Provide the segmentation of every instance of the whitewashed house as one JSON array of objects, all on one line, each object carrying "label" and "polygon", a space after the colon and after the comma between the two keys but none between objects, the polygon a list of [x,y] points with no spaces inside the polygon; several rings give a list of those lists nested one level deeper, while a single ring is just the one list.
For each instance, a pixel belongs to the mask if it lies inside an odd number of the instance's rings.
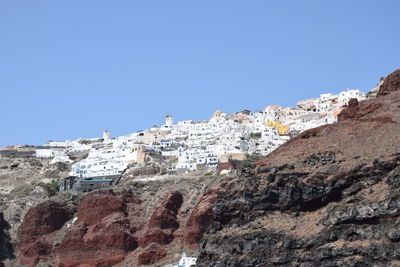
[{"label": "whitewashed house", "polygon": [[344,103],[342,104],[347,104],[350,99],[355,98],[360,101],[360,100],[364,100],[366,98],[365,93],[359,90],[353,89],[349,89],[346,91],[344,91],[339,94],[338,98],[339,102]]},{"label": "whitewashed house", "polygon": [[196,265],[197,258],[193,257],[189,257],[184,253],[183,253],[179,262],[179,264],[174,266],[175,267],[191,267]]},{"label": "whitewashed house", "polygon": [[39,158],[49,158],[54,157],[54,154],[52,149],[48,148],[39,148],[41,149],[36,149],[36,151],[35,156]]}]

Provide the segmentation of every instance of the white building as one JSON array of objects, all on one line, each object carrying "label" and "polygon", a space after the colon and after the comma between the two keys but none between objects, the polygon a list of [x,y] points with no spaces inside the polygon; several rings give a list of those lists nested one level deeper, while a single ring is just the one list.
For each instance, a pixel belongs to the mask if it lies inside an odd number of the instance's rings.
[{"label": "white building", "polygon": [[184,253],[183,253],[180,260],[178,265],[174,265],[174,267],[191,267],[196,265],[197,258],[193,257],[186,257],[188,256]]},{"label": "white building", "polygon": [[165,125],[169,127],[171,127],[173,124],[174,120],[172,115],[166,115],[165,120]]},{"label": "white building", "polygon": [[104,130],[103,133],[103,137],[104,141],[108,141],[111,137],[111,134],[109,130]]},{"label": "white building", "polygon": [[54,157],[54,154],[52,149],[48,148],[44,148],[40,149],[36,149],[36,151],[35,156],[39,158],[49,158]]},{"label": "white building", "polygon": [[128,167],[128,163],[121,160],[108,159],[95,158],[97,159],[89,158],[76,163],[72,167],[72,175],[82,177],[84,178],[100,176],[115,175],[120,174]]},{"label": "white building", "polygon": [[351,89],[346,90],[348,91],[344,91],[339,94],[338,98],[339,102],[346,104],[347,104],[350,99],[355,98],[360,101],[360,100],[364,100],[366,98],[365,93],[359,90]]},{"label": "white building", "polygon": [[348,90],[337,94],[322,94],[317,98],[306,99],[297,103],[297,107],[268,106],[262,111],[251,112],[247,111],[230,114],[217,110],[209,121],[196,121],[188,120],[175,123],[171,115],[165,116],[165,124],[159,128],[155,126],[150,129],[119,137],[111,138],[108,131],[103,132],[103,139],[79,139],[74,141],[56,142],[51,141],[46,145],[46,149],[38,150],[36,154],[39,157],[54,157],[53,160],[68,162],[69,153],[84,151],[90,151],[87,158],[74,164],[72,168],[74,175],[85,177],[122,173],[131,162],[144,162],[145,158],[144,152],[151,150],[159,152],[163,157],[176,157],[177,159],[169,169],[190,171],[207,168],[211,169],[216,168],[222,155],[238,153],[267,155],[284,143],[293,135],[318,126],[336,122],[338,114],[343,106],[352,98],[365,99],[365,94],[359,90]]},{"label": "white building", "polygon": [[331,93],[327,93],[325,94],[321,94],[320,97],[320,102],[322,102],[334,99],[336,96],[337,98],[337,96]]}]

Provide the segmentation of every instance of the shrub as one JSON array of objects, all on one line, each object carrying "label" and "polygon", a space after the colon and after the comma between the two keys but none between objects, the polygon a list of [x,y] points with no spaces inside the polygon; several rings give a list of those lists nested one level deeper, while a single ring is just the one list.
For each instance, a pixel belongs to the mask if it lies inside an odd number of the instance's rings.
[{"label": "shrub", "polygon": [[49,197],[56,195],[58,191],[59,187],[58,183],[53,181],[54,182],[48,183],[40,182],[36,185],[42,187],[47,193]]},{"label": "shrub", "polygon": [[261,133],[257,132],[258,133],[252,133],[250,134],[250,138],[256,139],[260,139],[261,137]]}]

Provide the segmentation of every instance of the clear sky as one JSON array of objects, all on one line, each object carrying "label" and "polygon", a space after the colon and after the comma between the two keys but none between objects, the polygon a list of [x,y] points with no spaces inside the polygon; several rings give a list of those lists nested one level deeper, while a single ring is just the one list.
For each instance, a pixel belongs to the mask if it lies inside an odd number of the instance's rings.
[{"label": "clear sky", "polygon": [[123,135],[163,123],[164,115],[171,114],[178,120],[192,119],[201,120],[209,119],[215,109],[220,109],[226,112],[235,112],[244,109],[259,110],[270,104],[293,106],[300,99],[317,96],[325,92],[337,93],[350,87],[367,91],[374,87],[381,77],[400,67],[400,1],[352,0],[301,0],[270,1],[266,0],[159,0],[127,1],[77,0],[61,1],[47,0],[2,0],[0,6],[0,146],[15,144],[42,144],[50,140],[72,140],[79,137],[99,137],[103,129],[109,129],[113,135]]}]

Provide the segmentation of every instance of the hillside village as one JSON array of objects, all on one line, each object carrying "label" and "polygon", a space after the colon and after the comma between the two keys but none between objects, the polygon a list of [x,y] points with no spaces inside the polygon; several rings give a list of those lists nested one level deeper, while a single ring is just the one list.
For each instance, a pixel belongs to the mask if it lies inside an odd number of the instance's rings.
[{"label": "hillside village", "polygon": [[[123,172],[132,164],[143,165],[150,160],[156,161],[166,169],[165,174],[178,174],[201,170],[224,173],[231,172],[234,167],[228,163],[232,160],[244,160],[250,155],[267,155],[291,138],[308,129],[337,122],[337,116],[352,97],[361,100],[366,98],[366,94],[359,90],[350,89],[337,94],[321,94],[320,97],[299,101],[295,107],[268,106],[262,111],[250,111],[246,110],[232,114],[217,110],[208,121],[194,121],[190,120],[175,122],[172,115],[166,115],[164,126],[158,127],[154,126],[147,130],[133,133],[125,136],[111,137],[110,131],[104,131],[102,138],[82,139],[61,142],[51,141],[40,147],[36,148],[35,156],[41,158],[51,158],[52,163],[62,162],[72,164],[70,176],[61,183],[61,190],[71,190],[77,183],[82,186],[81,191],[90,191],[95,188],[115,184]],[[80,155],[80,157],[71,157],[71,155]]]}]

